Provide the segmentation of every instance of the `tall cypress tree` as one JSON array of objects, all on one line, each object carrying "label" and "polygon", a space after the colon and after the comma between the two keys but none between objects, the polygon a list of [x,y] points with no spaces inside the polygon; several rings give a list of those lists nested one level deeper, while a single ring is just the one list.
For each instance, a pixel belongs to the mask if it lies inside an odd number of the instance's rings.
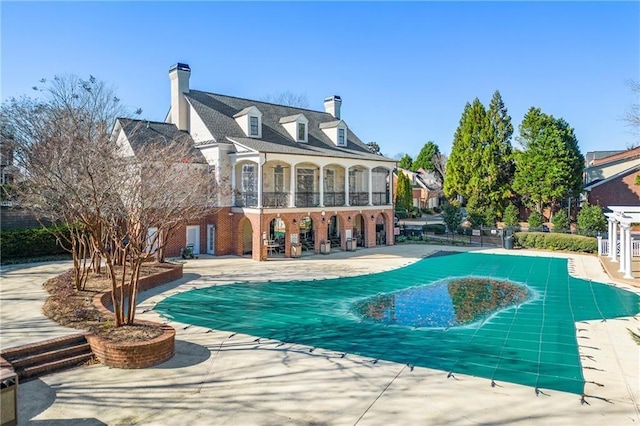
[{"label": "tall cypress tree", "polygon": [[447,178],[445,182],[444,193],[451,198],[460,195],[467,199],[467,203],[471,205],[477,205],[482,196],[483,185],[481,172],[482,164],[482,150],[486,140],[486,110],[477,97],[472,104],[467,103],[464,110],[454,137],[451,154],[447,164]]},{"label": "tall cypress tree", "polygon": [[488,141],[483,151],[484,155],[484,162],[487,166],[487,174],[488,186],[485,199],[488,205],[501,212],[506,206],[508,199],[511,195],[511,186],[515,169],[512,150],[511,139],[514,129],[499,91],[495,90],[487,112],[487,128]]},{"label": "tall cypress tree", "polygon": [[413,203],[413,199],[411,181],[405,173],[398,169],[397,173],[398,173],[396,193],[396,207],[411,210]]}]

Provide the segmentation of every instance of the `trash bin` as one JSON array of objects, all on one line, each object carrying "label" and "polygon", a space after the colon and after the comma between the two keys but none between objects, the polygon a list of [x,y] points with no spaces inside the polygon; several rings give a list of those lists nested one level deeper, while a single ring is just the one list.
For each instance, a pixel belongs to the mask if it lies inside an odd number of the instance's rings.
[{"label": "trash bin", "polygon": [[3,367],[0,374],[1,384],[0,396],[1,418],[0,424],[3,426],[13,425],[17,425],[17,402],[18,378],[13,369]]},{"label": "trash bin", "polygon": [[297,258],[301,257],[302,249],[302,244],[298,243],[294,243],[292,244],[291,245],[291,257],[293,258]]},{"label": "trash bin", "polygon": [[321,254],[329,254],[331,250],[331,243],[329,242],[322,242],[320,245],[320,250]]},{"label": "trash bin", "polygon": [[508,250],[513,250],[514,245],[513,238],[514,238],[513,235],[508,235],[510,236],[506,236],[504,240],[504,248]]},{"label": "trash bin", "polygon": [[355,251],[356,249],[357,244],[357,240],[353,239],[347,239],[346,244],[346,250],[349,251]]}]

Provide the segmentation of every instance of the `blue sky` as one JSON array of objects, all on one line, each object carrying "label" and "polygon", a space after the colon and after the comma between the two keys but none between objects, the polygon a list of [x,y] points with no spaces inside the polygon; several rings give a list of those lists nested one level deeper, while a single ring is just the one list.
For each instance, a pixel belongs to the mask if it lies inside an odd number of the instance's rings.
[{"label": "blue sky", "polygon": [[191,88],[253,99],[284,90],[307,95],[311,109],[323,110],[323,98],[334,93],[343,97],[342,117],[364,142],[377,141],[386,155],[408,153],[415,158],[423,144],[431,139],[447,154],[465,104],[477,97],[487,105],[494,91],[499,89],[516,128],[531,105],[568,121],[575,129],[582,151],[623,149],[639,137],[632,135],[622,119],[629,106],[640,101],[624,82],[640,79],[640,2],[266,2],[262,3],[244,2],[1,2],[1,98],[34,94],[31,88],[42,78],[71,72],[85,77],[91,74],[114,85],[127,106],[143,109],[144,119],[163,120],[169,107],[169,66],[184,61],[192,67]]}]

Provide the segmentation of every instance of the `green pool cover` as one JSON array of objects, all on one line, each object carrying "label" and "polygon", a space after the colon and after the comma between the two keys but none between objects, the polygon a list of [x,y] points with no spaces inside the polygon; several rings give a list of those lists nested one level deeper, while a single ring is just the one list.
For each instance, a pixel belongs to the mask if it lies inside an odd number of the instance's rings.
[{"label": "green pool cover", "polygon": [[[583,393],[584,384],[576,334],[576,322],[636,315],[639,311],[640,296],[612,286],[574,278],[567,273],[567,260],[554,258],[441,252],[439,256],[433,256],[396,270],[368,275],[328,280],[230,284],[189,291],[169,297],[154,308],[167,318],[208,328],[240,333],[401,363],[482,377],[496,381],[512,382],[541,389],[551,389],[579,394]],[[507,308],[483,319],[458,327],[417,327],[387,324],[359,316],[353,306],[372,296],[397,292],[412,287],[430,285],[452,277],[485,277],[525,284],[533,296],[530,300]],[[454,312],[469,310],[474,297],[453,298],[448,302]]]}]

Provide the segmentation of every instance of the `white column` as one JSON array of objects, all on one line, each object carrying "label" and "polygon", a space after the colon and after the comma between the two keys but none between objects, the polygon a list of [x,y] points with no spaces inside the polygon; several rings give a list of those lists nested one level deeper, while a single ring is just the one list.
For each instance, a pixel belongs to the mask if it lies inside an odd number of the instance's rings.
[{"label": "white column", "polygon": [[345,170],[346,175],[345,178],[345,206],[350,206],[349,191],[350,179],[349,172],[349,168],[348,166]]},{"label": "white column", "polygon": [[233,206],[235,206],[236,200],[235,201],[236,183],[236,169],[235,165],[232,166],[231,175],[231,201]]},{"label": "white column", "polygon": [[372,170],[374,170],[370,168],[369,170],[368,168],[368,192],[369,200],[368,205],[373,205],[372,192]]},{"label": "white column", "polygon": [[618,240],[617,235],[617,222],[614,220],[612,224],[612,228],[613,230],[611,234],[610,241],[611,261],[613,262],[617,262],[617,244]]},{"label": "white column", "polygon": [[608,253],[608,257],[612,260],[614,256],[612,253],[612,248],[611,250],[612,244],[612,236],[614,232],[614,222],[613,220],[609,218],[608,221],[608,229],[607,240],[609,249]]},{"label": "white column", "polygon": [[325,181],[324,174],[324,167],[320,165],[319,174],[319,197],[320,195],[319,201],[319,205],[320,207],[324,207],[324,179]]},{"label": "white column", "polygon": [[621,223],[619,227],[620,229],[620,266],[618,271],[621,272],[625,272],[626,250],[626,233],[625,233]]},{"label": "white column", "polygon": [[263,207],[262,203],[263,187],[263,177],[262,175],[263,171],[262,164],[258,162],[258,198],[257,203],[259,208]]},{"label": "white column", "polygon": [[625,271],[624,278],[629,279],[633,279],[632,273],[632,261],[633,255],[630,223],[629,225],[624,226],[623,231],[625,235]]},{"label": "white column", "polygon": [[388,190],[389,194],[389,201],[388,205],[393,205],[393,173],[392,171],[388,171],[388,180],[389,186]]},{"label": "white column", "polygon": [[289,203],[289,207],[294,207],[296,206],[295,201],[295,193],[296,173],[296,169],[294,164],[291,164],[290,181],[290,189],[289,193],[290,197]]}]

